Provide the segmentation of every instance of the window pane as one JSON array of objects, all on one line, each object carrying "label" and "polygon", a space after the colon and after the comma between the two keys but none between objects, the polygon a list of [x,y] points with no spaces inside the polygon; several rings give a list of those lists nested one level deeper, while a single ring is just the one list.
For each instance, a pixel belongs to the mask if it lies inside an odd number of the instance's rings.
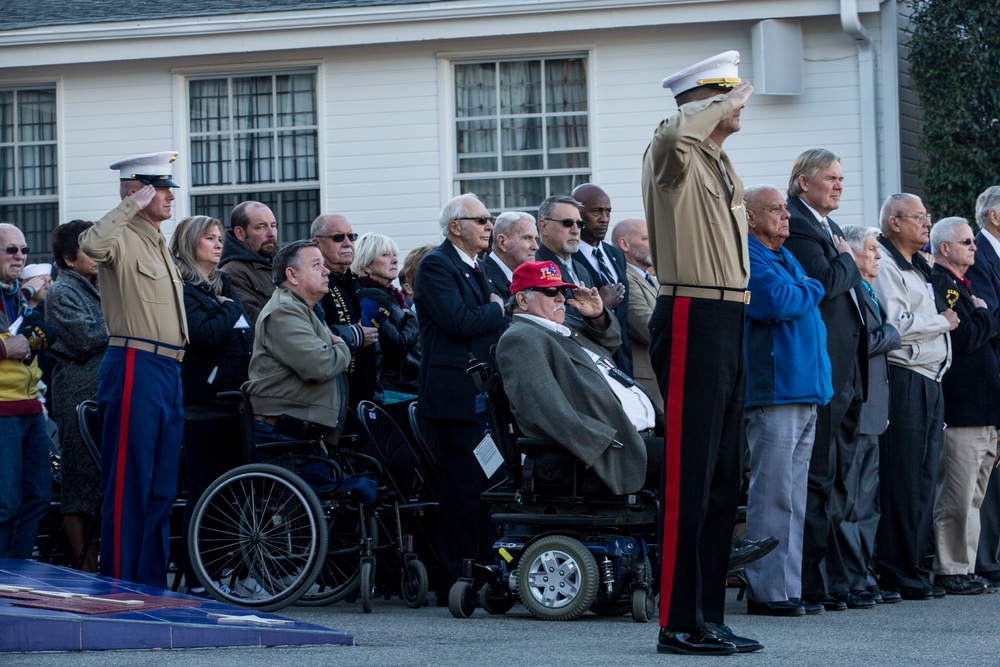
[{"label": "window pane", "polygon": [[574,115],[572,116],[557,116],[547,118],[548,167],[552,169],[579,168],[589,168],[588,133],[588,117],[584,115]]},{"label": "window pane", "polygon": [[204,195],[196,195],[191,198],[192,211],[200,215],[205,215],[219,219],[227,225],[233,207],[240,202],[250,200],[259,201],[271,208],[278,223],[279,242],[285,244],[295,240],[308,238],[309,227],[314,217],[319,214],[319,189],[271,192],[266,191]]},{"label": "window pane", "polygon": [[229,129],[228,79],[215,79],[213,80],[196,80],[190,82],[190,105],[191,133],[224,131]]},{"label": "window pane", "polygon": [[13,104],[14,96],[13,92],[6,92],[0,91],[0,142],[12,142],[14,134],[14,108]]},{"label": "window pane", "polygon": [[278,126],[283,127],[313,125],[317,124],[314,79],[313,75],[304,74],[276,76]]},{"label": "window pane", "polygon": [[14,151],[13,147],[0,147],[0,196],[8,197],[14,195],[14,176],[15,172],[14,159]]},{"label": "window pane", "polygon": [[457,125],[457,142],[459,165],[459,173],[491,172],[499,169],[496,144],[496,123],[492,120],[480,120],[476,121],[460,121]]},{"label": "window pane", "polygon": [[231,154],[230,141],[227,135],[210,135],[203,137],[192,138],[191,142],[192,166],[192,185],[197,186],[230,184],[232,180],[230,169]]},{"label": "window pane", "polygon": [[581,174],[561,176],[553,176],[549,178],[549,194],[570,194],[577,186],[590,182],[590,173],[581,173]]},{"label": "window pane", "polygon": [[536,170],[544,168],[542,149],[542,118],[515,118],[502,120],[502,146],[503,152],[502,169],[506,171]]},{"label": "window pane", "polygon": [[233,112],[235,129],[252,129],[267,128],[272,126],[272,77],[268,76],[233,78]]},{"label": "window pane", "polygon": [[47,91],[31,90],[18,92],[18,116],[19,140],[24,142],[55,141],[55,91]]},{"label": "window pane", "polygon": [[57,194],[56,153],[56,146],[52,144],[42,145],[20,146],[19,151],[19,181],[20,185],[18,195],[25,196]]},{"label": "window pane", "polygon": [[546,197],[544,177],[533,177],[531,178],[513,178],[504,180],[504,210],[535,210]]},{"label": "window pane", "polygon": [[546,111],[551,113],[568,112],[587,112],[587,98],[585,61],[581,59],[546,60]]},{"label": "window pane", "polygon": [[459,182],[460,193],[475,193],[486,208],[495,213],[502,210],[500,183],[499,179],[485,179],[483,180],[464,180]]},{"label": "window pane", "polygon": [[496,65],[492,63],[480,63],[478,64],[458,65],[455,70],[456,84],[456,116],[460,118],[465,117],[492,116],[496,114]]},{"label": "window pane", "polygon": [[264,134],[238,135],[235,140],[236,162],[236,183],[244,184],[251,183],[272,182],[276,180],[276,176],[273,172],[273,139],[270,133]]},{"label": "window pane", "polygon": [[283,182],[316,180],[318,176],[318,143],[317,132],[310,130],[294,132],[282,132],[278,134],[279,164],[280,172],[278,180]]},{"label": "window pane", "polygon": [[541,112],[541,61],[525,61],[523,62],[500,62],[500,103],[502,115],[537,113]]},{"label": "window pane", "polygon": [[51,262],[53,258],[51,252],[51,231],[59,224],[59,211],[57,203],[12,204],[0,204],[0,220],[8,221],[16,225],[24,234],[27,244],[31,249],[28,262]]}]

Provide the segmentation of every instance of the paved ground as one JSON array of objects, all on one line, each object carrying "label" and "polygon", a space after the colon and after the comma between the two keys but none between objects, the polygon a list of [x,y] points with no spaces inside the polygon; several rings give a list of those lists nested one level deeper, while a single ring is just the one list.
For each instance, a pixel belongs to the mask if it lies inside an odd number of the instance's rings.
[{"label": "paved ground", "polygon": [[634,667],[695,662],[700,666],[746,664],[774,666],[876,665],[881,666],[949,665],[997,667],[1000,663],[1000,635],[995,627],[1000,616],[1000,594],[884,605],[872,610],[829,613],[814,617],[783,619],[747,616],[744,604],[735,602],[735,591],[731,591],[728,624],[738,632],[760,639],[767,647],[759,653],[713,658],[660,655],[655,652],[656,623],[636,624],[627,617],[612,620],[589,615],[569,623],[538,622],[519,605],[504,617],[490,616],[479,610],[468,620],[455,620],[446,609],[430,607],[411,611],[398,601],[378,601],[374,613],[365,616],[358,605],[339,604],[324,608],[291,607],[279,613],[285,616],[354,632],[358,644],[354,647],[129,651],[62,654],[7,654],[0,656],[3,667],[84,667],[180,666],[245,667],[367,665],[393,667],[424,666],[485,666]]}]

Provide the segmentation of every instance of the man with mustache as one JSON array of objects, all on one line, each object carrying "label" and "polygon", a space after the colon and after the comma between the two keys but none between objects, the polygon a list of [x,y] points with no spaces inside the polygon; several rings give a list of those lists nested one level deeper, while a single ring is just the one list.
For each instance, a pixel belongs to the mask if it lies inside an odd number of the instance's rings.
[{"label": "man with mustache", "polygon": [[277,246],[277,223],[271,209],[262,203],[255,201],[244,201],[233,208],[230,217],[230,229],[226,237],[219,268],[230,275],[233,286],[253,326],[261,310],[275,289],[272,279],[271,258]]}]

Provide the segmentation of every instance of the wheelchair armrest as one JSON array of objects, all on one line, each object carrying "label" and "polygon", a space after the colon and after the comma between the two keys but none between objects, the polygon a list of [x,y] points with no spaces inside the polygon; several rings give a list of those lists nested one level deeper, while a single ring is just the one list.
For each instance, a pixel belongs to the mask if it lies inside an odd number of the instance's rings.
[{"label": "wheelchair armrest", "polygon": [[374,471],[380,479],[384,473],[384,467],[382,463],[376,459],[368,455],[347,450],[337,449],[330,449],[330,455],[332,459],[344,462],[350,462],[361,463],[364,467]]},{"label": "wheelchair armrest", "polygon": [[318,447],[317,440],[292,440],[288,441],[279,441],[256,444],[254,447],[255,451],[262,454],[275,454],[283,452],[290,452],[303,449]]},{"label": "wheelchair armrest", "polygon": [[546,453],[554,453],[565,452],[567,455],[572,456],[569,451],[564,448],[563,445],[556,441],[524,437],[519,437],[517,440],[517,448],[528,456]]}]

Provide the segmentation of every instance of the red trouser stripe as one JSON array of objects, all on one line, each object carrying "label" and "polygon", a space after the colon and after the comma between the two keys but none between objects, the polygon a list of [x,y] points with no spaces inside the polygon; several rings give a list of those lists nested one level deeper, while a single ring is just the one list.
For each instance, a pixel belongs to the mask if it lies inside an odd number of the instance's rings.
[{"label": "red trouser stripe", "polygon": [[134,362],[136,350],[131,348],[126,350],[126,360],[120,423],[119,427],[116,466],[114,509],[114,569],[113,576],[120,579],[121,561],[121,545],[123,502],[124,488],[126,469],[126,460],[131,404],[134,376]]},{"label": "red trouser stripe", "polygon": [[664,408],[666,421],[664,462],[666,475],[665,480],[660,586],[660,613],[659,618],[661,627],[667,628],[676,560],[680,496],[681,446],[683,421],[685,373],[688,339],[688,319],[690,298],[676,297],[673,304],[670,363],[667,400]]}]

